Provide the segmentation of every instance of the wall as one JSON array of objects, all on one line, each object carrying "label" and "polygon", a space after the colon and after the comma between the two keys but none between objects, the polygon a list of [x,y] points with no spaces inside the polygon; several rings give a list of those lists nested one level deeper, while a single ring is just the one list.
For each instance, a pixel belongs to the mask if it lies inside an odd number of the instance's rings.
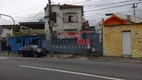
[{"label": "wall", "polygon": [[44,34],[44,32],[45,34],[44,29],[32,29],[31,32],[32,33]]},{"label": "wall", "polygon": [[127,25],[115,26],[103,27],[103,42],[104,56],[122,56],[122,31],[124,31],[131,30],[132,36],[132,57],[142,57],[142,24],[135,24],[131,25]]},{"label": "wall", "polygon": [[[54,30],[58,31],[56,30],[63,31],[65,29],[80,29],[82,25],[82,9],[80,8],[69,9],[65,9],[59,10],[61,9],[57,6],[53,6],[52,9],[53,12],[57,12],[57,26],[54,26],[53,29]],[[78,22],[74,23],[64,23],[63,20],[63,13],[65,12],[77,12],[78,14]],[[45,21],[45,33],[48,34],[50,33],[49,28],[48,22],[48,18],[46,18]],[[48,8],[46,8],[45,12],[45,16],[48,16]]]},{"label": "wall", "polygon": [[[11,52],[18,52],[18,49],[22,47],[22,46],[29,45],[30,45],[30,40],[35,39],[39,40],[38,41],[38,43],[37,43],[39,47],[41,47],[41,43],[40,36],[25,36],[21,37],[17,37],[13,38],[15,37],[10,37],[8,38],[8,42],[9,44],[12,48]],[[17,39],[19,42],[16,42]],[[24,43],[23,41],[24,39]]]},{"label": "wall", "polygon": [[7,33],[11,35],[13,35],[13,33],[12,29],[3,28],[3,30],[1,34],[1,37],[7,37]]}]

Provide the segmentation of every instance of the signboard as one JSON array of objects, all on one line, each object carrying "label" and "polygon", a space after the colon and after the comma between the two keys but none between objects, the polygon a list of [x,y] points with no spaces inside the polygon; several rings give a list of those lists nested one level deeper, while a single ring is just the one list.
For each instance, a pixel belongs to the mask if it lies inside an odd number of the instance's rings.
[{"label": "signboard", "polygon": [[81,35],[77,32],[59,32],[58,34],[58,38],[76,38],[80,36]]},{"label": "signboard", "polygon": [[89,34],[89,32],[87,31],[75,32],[70,32],[72,31],[68,32],[70,31],[66,32],[58,32],[58,38],[81,38],[79,37],[83,34],[81,33],[85,33]]}]

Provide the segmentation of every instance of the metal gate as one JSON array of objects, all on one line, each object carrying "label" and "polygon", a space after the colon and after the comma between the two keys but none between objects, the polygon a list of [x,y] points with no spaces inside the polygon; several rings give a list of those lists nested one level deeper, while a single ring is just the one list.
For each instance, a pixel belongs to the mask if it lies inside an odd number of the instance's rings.
[{"label": "metal gate", "polygon": [[[77,39],[67,39],[63,38],[65,39],[54,39],[53,42],[53,50],[54,52],[65,53],[71,53],[80,54],[84,52],[86,49],[87,51],[87,45],[81,45],[77,43]],[[101,41],[100,34],[92,33],[86,36],[88,37],[92,40],[93,46],[94,44],[99,52],[99,55],[104,55],[102,54],[103,52],[102,45]],[[50,46],[50,40],[43,40],[42,43],[42,47],[47,49],[47,50],[51,51]]]}]

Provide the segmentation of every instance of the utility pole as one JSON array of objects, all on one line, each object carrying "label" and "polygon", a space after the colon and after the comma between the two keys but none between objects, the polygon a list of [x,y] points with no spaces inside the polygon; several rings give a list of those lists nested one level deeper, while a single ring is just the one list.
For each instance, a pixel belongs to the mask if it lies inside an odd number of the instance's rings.
[{"label": "utility pole", "polygon": [[137,4],[135,3],[134,2],[132,8],[134,9],[134,13],[133,14],[135,18],[136,16],[136,12]]},{"label": "utility pole", "polygon": [[49,19],[48,21],[50,33],[50,47],[51,51],[50,52],[52,58],[54,56],[53,49],[53,30],[51,20],[52,22],[51,17],[52,9],[51,0],[48,0],[48,5],[49,9],[48,13],[49,11],[49,17],[48,15]]}]

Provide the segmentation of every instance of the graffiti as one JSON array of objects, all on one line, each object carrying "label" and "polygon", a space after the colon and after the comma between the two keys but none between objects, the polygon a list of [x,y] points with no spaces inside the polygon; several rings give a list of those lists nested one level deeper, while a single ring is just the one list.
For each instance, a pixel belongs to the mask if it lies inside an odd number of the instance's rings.
[{"label": "graffiti", "polygon": [[[76,44],[83,45],[87,45],[90,39],[88,38],[82,39],[81,36],[83,33],[89,34],[90,33],[86,30],[79,32],[59,32],[58,35],[58,39],[62,39],[63,40],[59,42],[61,43],[64,44],[62,43],[66,44]],[[68,39],[76,38],[78,39],[73,41],[71,40],[64,40],[65,38]],[[86,36],[87,36],[87,35],[86,34]],[[63,41],[64,42],[62,42],[62,41]]]},{"label": "graffiti", "polygon": [[74,39],[55,39],[57,40],[53,40],[53,44],[54,44],[61,45],[59,44],[67,45],[76,44],[76,40]]}]

